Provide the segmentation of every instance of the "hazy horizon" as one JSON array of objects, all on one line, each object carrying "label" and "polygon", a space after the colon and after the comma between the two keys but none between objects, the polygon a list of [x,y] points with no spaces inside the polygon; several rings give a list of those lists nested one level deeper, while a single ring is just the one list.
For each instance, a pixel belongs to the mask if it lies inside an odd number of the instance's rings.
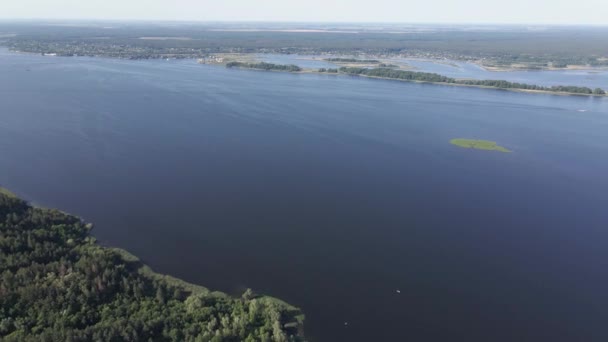
[{"label": "hazy horizon", "polygon": [[594,23],[590,24],[574,23],[543,23],[523,22],[519,23],[499,22],[420,22],[404,21],[400,22],[388,21],[338,21],[290,20],[216,20],[175,19],[135,18],[97,18],[93,17],[87,18],[55,18],[35,17],[5,18],[0,16],[0,22],[71,22],[75,23],[84,22],[104,22],[127,23],[133,22],[146,23],[173,23],[196,24],[324,24],[347,25],[351,24],[356,25],[422,25],[437,26],[441,25],[452,26],[464,26],[468,25],[487,26],[530,26],[563,27],[608,27],[608,23]]},{"label": "hazy horizon", "polygon": [[145,1],[137,0],[126,2],[115,0],[78,2],[70,0],[47,1],[43,0],[8,1],[0,6],[0,19],[27,20],[165,21],[190,22],[237,22],[320,23],[390,23],[413,24],[462,24],[541,25],[564,25],[605,26],[608,15],[608,3],[601,0],[591,0],[579,3],[562,0],[542,0],[531,3],[523,0],[514,0],[507,4],[494,0],[483,1],[475,0],[464,0],[457,3],[447,0],[430,0],[423,3],[412,3],[389,0],[378,0],[371,4],[359,0],[351,1],[342,0],[328,1],[317,0],[299,1],[266,0],[253,3],[243,0],[231,0],[220,2],[207,1],[179,0],[171,2],[156,0]]}]

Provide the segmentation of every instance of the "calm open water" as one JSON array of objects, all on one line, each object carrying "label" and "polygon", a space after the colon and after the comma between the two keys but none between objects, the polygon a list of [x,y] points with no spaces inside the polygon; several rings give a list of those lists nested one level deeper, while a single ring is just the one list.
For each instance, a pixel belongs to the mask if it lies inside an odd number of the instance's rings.
[{"label": "calm open water", "polygon": [[[250,287],[302,307],[307,314],[306,331],[311,341],[604,341],[608,340],[608,99],[531,94],[324,75],[304,75],[227,69],[188,62],[130,61],[87,58],[58,58],[0,52],[0,183],[37,204],[63,209],[96,223],[94,234],[105,244],[127,248],[157,270],[233,294]],[[492,139],[515,152],[509,154],[461,149],[449,144],[450,138]]]}]

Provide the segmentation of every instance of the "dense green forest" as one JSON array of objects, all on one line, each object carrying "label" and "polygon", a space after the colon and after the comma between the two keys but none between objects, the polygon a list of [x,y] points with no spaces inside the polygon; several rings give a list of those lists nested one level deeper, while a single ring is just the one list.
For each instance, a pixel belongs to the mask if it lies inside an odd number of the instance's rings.
[{"label": "dense green forest", "polygon": [[78,218],[59,211],[33,207],[7,191],[1,190],[0,198],[0,340],[7,341],[293,341],[302,340],[302,328],[303,316],[300,310],[273,298],[258,296],[247,290],[240,299],[152,272],[136,258],[121,250],[101,247],[89,233],[92,227]]},{"label": "dense green forest", "polygon": [[286,71],[291,72],[298,72],[303,70],[299,66],[295,65],[285,65],[275,64],[263,62],[255,63],[251,63],[239,62],[234,61],[226,64],[226,67],[231,68],[235,67],[255,69],[266,70]]},{"label": "dense green forest", "polygon": [[606,95],[605,91],[599,88],[593,89],[587,87],[569,86],[553,86],[549,87],[511,82],[503,80],[465,80],[452,78],[433,73],[406,71],[387,68],[376,68],[372,69],[366,68],[342,67],[338,71],[343,74],[403,80],[466,85],[472,86],[489,87],[504,89],[510,89],[531,90],[553,92],[562,92],[575,94],[592,95]]}]

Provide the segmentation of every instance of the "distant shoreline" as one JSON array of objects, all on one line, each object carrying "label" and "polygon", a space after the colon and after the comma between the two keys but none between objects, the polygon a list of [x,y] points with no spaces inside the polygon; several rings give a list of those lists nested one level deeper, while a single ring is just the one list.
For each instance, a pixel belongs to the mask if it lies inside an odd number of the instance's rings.
[{"label": "distant shoreline", "polygon": [[[543,71],[582,71],[597,72],[608,71],[608,66],[596,66],[585,64],[569,64],[564,67],[542,66],[536,66],[524,64],[499,65],[485,64],[485,60],[468,58],[464,59],[435,58],[431,57],[395,55],[391,56],[371,53],[366,58],[378,59],[382,63],[394,62],[395,59],[400,59],[420,61],[442,64],[451,64],[449,61],[471,63],[488,72]],[[8,45],[4,45],[0,40],[0,49],[4,48],[11,52],[16,53],[65,57],[86,57],[107,58],[129,60],[186,59],[195,59],[205,58],[202,55],[166,53],[156,54],[144,57],[138,54],[120,56],[103,54],[92,54],[64,55],[55,50],[43,51],[25,51],[16,49]],[[137,37],[138,40],[179,41],[194,41],[198,39],[182,36],[169,36],[165,37],[147,36]],[[255,59],[255,55],[266,54],[265,52],[217,52],[216,55],[239,55],[243,57],[250,55],[251,59]],[[326,56],[330,57],[353,56],[348,54],[332,54]],[[404,69],[418,69],[410,65],[399,65]],[[302,60],[324,60],[324,58],[302,58]],[[336,63],[337,65],[348,66],[354,66],[347,63]],[[110,37],[96,37],[93,39],[107,39]],[[0,38],[12,37],[17,35],[0,36]],[[361,65],[361,63],[357,63],[354,65]]]},{"label": "distant shoreline", "polygon": [[[510,88],[503,88],[490,86],[462,84],[456,83],[409,80],[393,78],[362,75],[352,75],[341,73],[334,73],[320,72],[314,69],[307,68],[303,68],[299,71],[277,70],[268,70],[243,66],[235,67],[237,69],[279,72],[298,74],[340,75],[354,76],[377,79],[416,83],[422,83],[438,85],[467,87],[471,88],[492,89],[534,94],[550,94],[564,96],[587,96],[604,98],[608,96],[608,94],[593,94],[577,93],[554,91]],[[0,45],[0,49],[6,49],[9,53],[32,55],[39,55],[38,53],[22,51],[17,51],[13,50],[8,47]],[[110,57],[99,55],[101,56],[76,56],[78,57],[101,58],[132,60],[125,58]],[[225,63],[209,63],[209,65],[220,66],[225,66]],[[196,58],[182,58],[184,59],[196,61]],[[55,56],[58,57],[75,57],[73,56]],[[162,58],[158,58],[154,60],[159,60]],[[604,70],[598,68],[596,70]],[[516,69],[511,71],[516,71]]]},{"label": "distant shoreline", "polygon": [[[439,59],[416,57],[404,57],[404,64],[399,65],[401,69],[408,70],[416,70],[417,68],[407,63],[408,60],[433,63],[453,66],[457,67],[459,66],[452,62],[469,63],[474,65],[488,72],[513,72],[522,71],[526,72],[541,71],[577,71],[600,72],[608,71],[608,66],[570,65],[562,68],[558,67],[544,67],[534,68],[523,65],[519,67],[511,66],[497,66],[484,64],[482,60],[456,60]],[[394,57],[385,58],[372,55],[382,63],[398,63]],[[374,65],[372,64],[336,62],[334,61],[333,63],[340,66],[351,66]],[[324,58],[305,57],[301,58],[297,58],[300,60],[315,61],[328,61]]]},{"label": "distant shoreline", "polygon": [[561,68],[557,67],[544,67],[534,68],[522,66],[523,67],[505,66],[499,66],[485,65],[480,61],[472,61],[471,63],[475,64],[484,70],[490,72],[512,72],[523,71],[527,72],[542,71],[587,71],[592,72],[594,71],[599,72],[604,71],[608,71],[608,67],[595,66],[581,65],[569,65],[565,67]]},{"label": "distant shoreline", "polygon": [[394,78],[363,75],[353,75],[342,73],[333,73],[321,72],[311,69],[303,69],[300,71],[274,70],[265,70],[265,69],[241,66],[237,67],[233,67],[236,69],[251,70],[269,72],[276,72],[296,74],[307,74],[330,75],[341,76],[362,77],[371,79],[375,79],[397,81],[413,83],[428,84],[450,86],[454,86],[474,88],[499,90],[535,94],[546,94],[564,96],[575,96],[598,97],[603,98],[608,97],[608,94],[591,94],[567,92],[542,90],[494,87],[492,86],[476,85],[442,82],[425,81],[415,80],[410,80]]},{"label": "distant shoreline", "polygon": [[413,80],[405,80],[392,78],[380,77],[361,75],[347,75],[350,76],[355,76],[376,79],[390,80],[406,82],[417,83],[422,83],[438,85],[454,86],[474,88],[488,89],[501,90],[507,91],[528,93],[537,94],[548,94],[564,96],[584,96],[603,97],[607,97],[607,94],[602,95],[600,94],[590,94],[576,93],[564,92],[541,90],[524,89],[510,88],[503,88],[490,86],[476,85],[460,84],[456,83],[438,82],[423,81]]}]

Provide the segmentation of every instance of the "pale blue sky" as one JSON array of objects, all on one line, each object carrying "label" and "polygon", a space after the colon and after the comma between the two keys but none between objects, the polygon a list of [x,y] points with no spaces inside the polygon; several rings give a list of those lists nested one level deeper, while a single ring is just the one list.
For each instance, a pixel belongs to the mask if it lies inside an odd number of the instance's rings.
[{"label": "pale blue sky", "polygon": [[218,0],[214,1],[206,0],[0,0],[0,18],[18,19],[39,18],[66,19],[132,19],[216,21],[320,21],[343,22],[399,22],[458,23],[518,23],[541,24],[575,24],[604,25],[608,24],[608,0],[586,0],[582,1],[564,0]]}]

